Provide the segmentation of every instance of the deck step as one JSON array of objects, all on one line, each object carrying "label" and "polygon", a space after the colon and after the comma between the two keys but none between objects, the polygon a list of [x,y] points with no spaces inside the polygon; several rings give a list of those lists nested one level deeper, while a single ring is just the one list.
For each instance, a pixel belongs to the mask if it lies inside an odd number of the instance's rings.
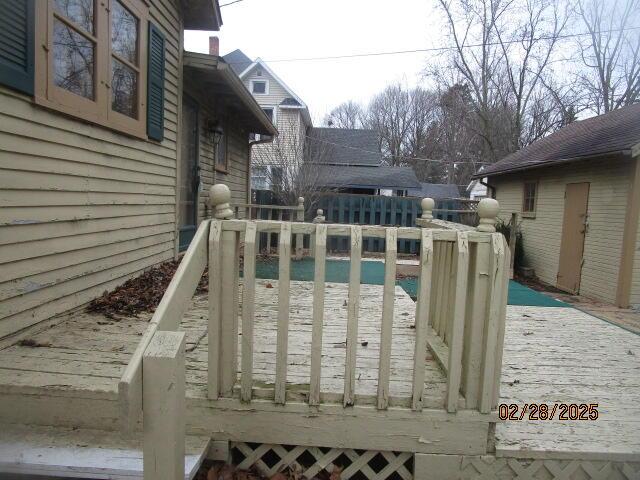
[{"label": "deck step", "polygon": [[[118,432],[109,432],[97,430],[0,424],[0,473],[53,476],[57,477],[120,480],[143,479],[142,445],[140,439],[126,440],[122,439]],[[201,463],[207,455],[210,439],[206,437],[188,436],[185,447],[185,479],[190,480],[194,477]]]}]

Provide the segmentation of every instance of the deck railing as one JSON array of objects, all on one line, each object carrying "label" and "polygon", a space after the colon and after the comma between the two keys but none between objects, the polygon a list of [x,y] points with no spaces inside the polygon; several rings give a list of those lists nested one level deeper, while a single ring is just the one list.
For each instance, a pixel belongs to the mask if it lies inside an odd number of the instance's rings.
[{"label": "deck railing", "polygon": [[[497,406],[507,297],[508,249],[504,237],[494,229],[498,206],[496,200],[485,200],[479,206],[480,226],[476,229],[433,219],[431,213],[432,199],[423,200],[423,215],[417,222],[421,227],[390,227],[261,220],[233,219],[229,189],[223,185],[216,185],[210,190],[215,219],[202,222],[195,236],[120,381],[119,392],[125,431],[132,431],[144,410],[145,455],[151,456],[167,468],[174,468],[178,457],[164,458],[175,439],[166,440],[167,429],[178,432],[184,423],[184,333],[176,332],[205,269],[209,269],[208,371],[208,397],[212,400],[239,396],[239,401],[252,402],[260,392],[253,378],[253,370],[257,240],[260,233],[278,233],[279,274],[278,278],[275,382],[267,397],[282,405],[290,401],[287,377],[292,238],[313,235],[315,269],[313,283],[312,321],[309,388],[306,401],[311,406],[318,406],[324,398],[321,392],[323,328],[327,237],[344,236],[350,240],[350,272],[348,288],[343,407],[349,407],[364,402],[373,403],[378,410],[386,410],[390,404],[390,374],[398,241],[403,240],[419,241],[419,285],[416,304],[412,386],[407,404],[414,411],[422,411],[427,349],[431,351],[446,373],[446,393],[442,408],[449,412],[465,409],[488,413]],[[362,252],[363,241],[367,238],[384,239],[385,244],[377,391],[373,399],[356,398],[356,376]],[[165,396],[158,394],[163,374],[178,386],[177,392]],[[149,416],[171,407],[172,422],[160,428],[158,419]],[[242,312],[239,320],[240,248],[243,244],[243,265]],[[238,351],[239,323],[243,327],[239,358]]]}]

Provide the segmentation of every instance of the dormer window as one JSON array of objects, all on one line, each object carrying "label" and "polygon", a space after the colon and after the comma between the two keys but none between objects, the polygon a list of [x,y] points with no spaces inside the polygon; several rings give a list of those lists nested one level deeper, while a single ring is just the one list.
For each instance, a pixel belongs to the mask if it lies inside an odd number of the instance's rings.
[{"label": "dormer window", "polygon": [[268,94],[268,82],[265,80],[252,80],[251,83],[251,92],[254,94],[260,95],[264,95]]}]

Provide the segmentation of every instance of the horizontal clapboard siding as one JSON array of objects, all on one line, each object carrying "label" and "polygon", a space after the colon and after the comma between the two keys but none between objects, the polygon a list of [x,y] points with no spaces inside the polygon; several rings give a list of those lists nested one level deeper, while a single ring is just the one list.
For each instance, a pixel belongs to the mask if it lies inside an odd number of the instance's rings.
[{"label": "horizontal clapboard siding", "polygon": [[536,275],[545,283],[556,285],[557,278],[564,211],[564,197],[567,183],[590,182],[588,213],[589,225],[585,238],[584,255],[580,291],[582,295],[607,302],[615,302],[622,242],[631,167],[628,161],[609,159],[607,160],[578,163],[568,166],[490,178],[489,184],[496,187],[496,196],[501,208],[500,216],[507,222],[512,212],[522,213],[523,181],[538,181],[538,191],[536,217],[521,219],[524,247],[527,264],[535,269]]},{"label": "horizontal clapboard siding", "polygon": [[176,142],[178,133],[178,107],[179,103],[181,16],[177,6],[170,0],[152,1],[150,19],[166,36],[165,102],[164,139],[159,143],[140,140],[36,106],[29,98],[0,87],[0,273],[0,337],[13,333],[59,313],[87,302],[147,268],[173,257],[175,249]]}]

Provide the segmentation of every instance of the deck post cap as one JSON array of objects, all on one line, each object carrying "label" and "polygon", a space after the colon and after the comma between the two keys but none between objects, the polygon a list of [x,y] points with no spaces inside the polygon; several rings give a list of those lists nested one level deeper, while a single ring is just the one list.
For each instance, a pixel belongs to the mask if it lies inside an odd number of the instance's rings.
[{"label": "deck post cap", "polygon": [[316,217],[314,218],[312,223],[324,223],[325,219],[325,218],[323,214],[324,213],[322,209],[318,209],[317,212]]},{"label": "deck post cap", "polygon": [[480,201],[477,208],[479,219],[479,223],[477,230],[482,232],[493,233],[497,231],[495,227],[497,220],[497,216],[499,212],[499,204],[497,200],[490,198],[485,198]]},{"label": "deck post cap", "polygon": [[215,219],[229,219],[233,217],[233,212],[230,206],[231,194],[230,189],[225,184],[216,184],[210,187],[210,202],[215,211],[214,212]]},{"label": "deck post cap", "polygon": [[303,207],[304,205],[304,201],[305,201],[304,197],[300,196],[299,198],[298,196],[298,205],[299,207]]},{"label": "deck post cap", "polygon": [[433,213],[432,213],[435,206],[435,202],[434,199],[426,197],[428,198],[422,198],[421,203],[422,213],[421,218],[426,219],[433,219]]}]

